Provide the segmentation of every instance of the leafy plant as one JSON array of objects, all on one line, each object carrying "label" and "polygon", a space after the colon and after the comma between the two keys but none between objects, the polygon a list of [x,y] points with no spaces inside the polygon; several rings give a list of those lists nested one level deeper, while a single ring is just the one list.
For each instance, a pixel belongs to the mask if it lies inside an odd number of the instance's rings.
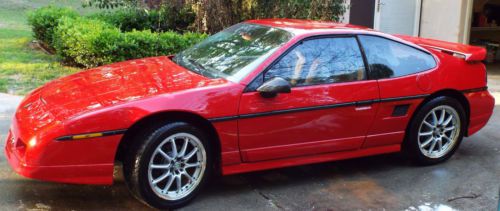
[{"label": "leafy plant", "polygon": [[154,33],[148,30],[142,31],[135,31],[124,33],[124,38],[123,42],[119,43],[119,48],[120,52],[119,55],[126,60],[130,59],[157,56],[159,55],[158,49],[159,37],[157,33]]},{"label": "leafy plant", "polygon": [[34,11],[34,12],[29,13],[28,17],[28,21],[32,28],[35,38],[42,42],[47,47],[53,47],[53,34],[54,30],[59,24],[61,18],[65,17],[74,18],[80,15],[75,11],[69,8],[64,8],[49,6],[46,7],[43,7]]},{"label": "leafy plant", "polygon": [[85,7],[96,7],[102,9],[111,9],[121,7],[132,7],[137,5],[139,1],[135,0],[83,0],[81,4]]},{"label": "leafy plant", "polygon": [[[192,28],[198,31],[213,33],[239,22],[250,19],[275,18],[290,18],[339,21],[341,15],[345,12],[347,5],[345,0],[242,0],[183,0],[179,1],[165,0],[87,0],[99,5],[99,8],[107,8],[116,5],[122,5],[117,7],[148,9],[146,10],[166,8],[171,14],[177,14],[171,17],[175,20],[185,21],[189,19],[183,16],[182,9],[190,10],[195,12],[194,21]],[[174,24],[176,27],[180,24]],[[173,22],[168,25],[172,26]]]},{"label": "leafy plant", "polygon": [[108,23],[117,27],[122,31],[126,32],[128,31],[137,30],[152,29],[154,23],[152,23],[149,13],[143,10],[127,8],[125,9],[120,9],[113,11],[107,11],[99,13],[89,16],[89,18],[93,19],[97,19]]},{"label": "leafy plant", "polygon": [[149,30],[158,32],[162,32],[172,30],[180,32],[186,31],[189,26],[194,22],[195,14],[190,8],[183,8],[179,10],[172,9],[172,8],[163,7],[156,10],[152,10],[133,8],[123,8],[111,11],[106,11],[89,16],[89,18],[102,20],[111,24],[117,27],[122,31],[126,32],[136,30]]},{"label": "leafy plant", "polygon": [[120,43],[123,38],[121,32],[116,28],[102,21],[83,18],[76,18],[76,19],[65,17],[61,21],[54,34],[54,45],[57,53],[66,63],[88,67],[93,67],[113,62],[117,60],[114,54],[117,50],[117,43]]},{"label": "leafy plant", "polygon": [[197,33],[190,33],[180,34],[172,31],[161,33],[152,32],[148,30],[142,31],[135,31],[123,33],[124,38],[121,43],[117,43],[118,47],[118,52],[115,53],[120,60],[127,60],[139,58],[175,54],[205,39],[209,35]]},{"label": "leafy plant", "polygon": [[89,68],[120,61],[148,57],[173,54],[185,49],[196,43],[206,38],[207,34],[193,33],[180,34],[172,31],[161,33],[153,32],[149,30],[138,31],[133,29],[131,32],[122,32],[117,28],[110,24],[100,20],[84,18],[66,18],[61,19],[61,20],[54,34],[54,42],[57,53],[66,63]]}]

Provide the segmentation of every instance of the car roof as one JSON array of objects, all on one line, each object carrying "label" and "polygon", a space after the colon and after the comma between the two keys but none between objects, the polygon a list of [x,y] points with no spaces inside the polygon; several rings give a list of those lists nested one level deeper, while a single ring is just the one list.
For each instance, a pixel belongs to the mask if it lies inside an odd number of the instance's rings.
[{"label": "car roof", "polygon": [[338,30],[355,30],[370,31],[374,31],[367,27],[349,24],[333,22],[331,21],[317,21],[313,20],[291,19],[258,19],[256,20],[250,20],[245,22],[249,23],[263,25],[273,27],[280,28],[291,32],[296,34],[300,34],[300,32],[305,32],[331,30],[333,29]]},{"label": "car roof", "polygon": [[262,25],[270,27],[279,28],[287,31],[295,35],[313,35],[325,33],[351,33],[373,35],[381,37],[405,44],[421,50],[430,54],[432,53],[428,50],[416,44],[408,39],[404,39],[398,35],[396,36],[377,31],[367,27],[349,24],[340,23],[329,21],[316,21],[312,20],[292,19],[258,19],[254,20],[249,20],[244,22],[246,23]]}]

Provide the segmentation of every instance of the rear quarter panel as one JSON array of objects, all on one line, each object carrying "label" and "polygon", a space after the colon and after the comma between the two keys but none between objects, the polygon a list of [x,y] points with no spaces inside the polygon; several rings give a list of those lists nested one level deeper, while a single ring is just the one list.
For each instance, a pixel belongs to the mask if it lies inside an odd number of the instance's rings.
[{"label": "rear quarter panel", "polygon": [[469,104],[469,118],[467,136],[472,135],[481,129],[488,121],[492,114],[494,108],[495,100],[487,90],[487,73],[485,65],[481,62],[468,62],[461,58],[458,58],[448,54],[439,52],[434,50],[441,63],[440,71],[437,71],[436,80],[433,84],[432,92],[434,92],[445,89],[452,89],[460,91],[466,98]]},{"label": "rear quarter panel", "polygon": [[[484,64],[477,62],[467,62],[463,59],[431,49],[427,49],[433,54],[437,63],[435,68],[415,74],[394,78],[379,80],[380,96],[382,100],[372,128],[367,135],[367,138],[363,147],[373,147],[382,145],[397,144],[403,141],[406,129],[412,117],[420,105],[424,102],[426,97],[444,90],[454,90],[462,93],[467,99],[470,106],[470,121],[468,134],[471,135],[485,125],[492,111],[492,101],[487,91],[476,92],[475,90],[486,87],[486,73]],[[410,105],[407,114],[403,116],[391,116],[396,105]],[[384,101],[384,99],[394,99],[402,97],[410,97],[415,95],[415,99],[388,101]]]}]

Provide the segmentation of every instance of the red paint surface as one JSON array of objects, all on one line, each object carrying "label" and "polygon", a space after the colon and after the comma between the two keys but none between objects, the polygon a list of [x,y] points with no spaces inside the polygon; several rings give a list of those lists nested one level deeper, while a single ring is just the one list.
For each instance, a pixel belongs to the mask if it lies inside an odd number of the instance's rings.
[{"label": "red paint surface", "polygon": [[[396,37],[360,27],[333,23],[282,19],[253,20],[251,23],[283,28],[294,33],[295,37],[279,49],[238,84],[222,79],[210,79],[191,72],[173,63],[169,57],[159,57],[123,62],[88,70],[53,81],[35,90],[24,99],[14,116],[5,149],[9,162],[16,172],[27,177],[44,180],[70,183],[109,184],[113,181],[113,166],[118,145],[122,139],[122,135],[69,141],[55,141],[59,137],[69,135],[129,128],[141,119],[161,113],[190,113],[206,119],[291,109],[420,95],[429,95],[445,90],[457,91],[486,87],[484,64],[471,62],[482,58],[482,49],[475,47],[407,37]],[[399,151],[409,121],[418,107],[425,99],[415,99],[376,103],[362,106],[351,105],[342,107],[230,120],[212,123],[220,141],[222,174],[229,174],[358,157]],[[262,71],[292,45],[304,38],[323,34],[371,34],[388,38],[431,52],[439,65],[434,69],[412,75],[392,79],[372,80],[294,88],[290,94],[281,94],[274,98],[262,98],[257,92],[243,93],[244,88]],[[463,94],[470,105],[469,135],[473,134],[484,126],[492,114],[494,99],[486,90]],[[409,104],[409,110],[406,116],[392,117],[393,106]],[[437,46],[469,55],[466,59],[461,59],[436,49]]]},{"label": "red paint surface", "polygon": [[[363,106],[349,106],[311,111],[297,112],[284,114],[244,119],[239,120],[239,126],[240,148],[242,152],[243,161],[251,162],[268,159],[272,159],[347,150],[354,150],[360,147],[374,119],[378,104]],[[378,86],[375,80],[346,83],[338,83],[326,85],[299,87],[293,89],[292,93],[280,95],[274,98],[263,98],[257,92],[244,93],[241,98],[239,114],[249,114],[277,110],[281,110],[346,103],[379,98]]]}]

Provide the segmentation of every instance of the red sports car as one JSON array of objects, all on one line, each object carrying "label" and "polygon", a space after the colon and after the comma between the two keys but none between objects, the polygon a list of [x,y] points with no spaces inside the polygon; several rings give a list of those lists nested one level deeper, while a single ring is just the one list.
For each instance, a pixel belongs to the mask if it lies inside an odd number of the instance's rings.
[{"label": "red sports car", "polygon": [[134,195],[156,208],[174,208],[184,205],[197,194],[210,175],[219,174],[224,175],[403,151],[418,164],[433,164],[445,161],[457,150],[463,137],[473,135],[485,125],[493,113],[494,99],[487,90],[487,74],[482,61],[486,53],[485,49],[466,45],[406,36],[393,36],[362,27],[328,22],[282,19],[251,20],[235,25],[176,55],[127,61],[92,69],[55,80],[33,91],[22,101],[13,119],[5,149],[10,164],[16,172],[27,177],[56,182],[88,184],[113,184],[113,168],[116,161],[122,162],[126,182]]}]

